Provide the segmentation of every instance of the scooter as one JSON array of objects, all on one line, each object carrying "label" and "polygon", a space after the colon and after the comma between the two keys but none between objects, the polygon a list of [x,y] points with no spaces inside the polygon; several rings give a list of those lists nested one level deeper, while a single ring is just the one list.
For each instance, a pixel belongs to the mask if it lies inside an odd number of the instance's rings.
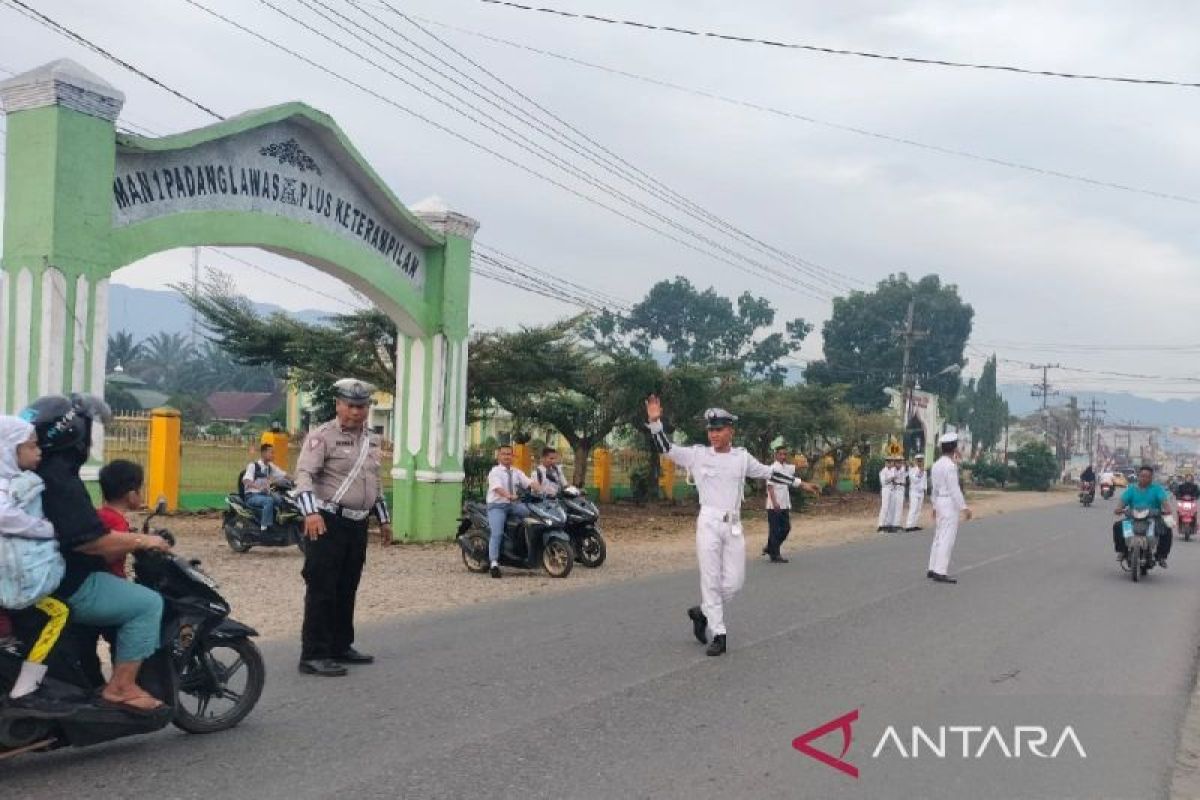
[{"label": "scooter", "polygon": [[[217,590],[217,584],[200,569],[200,562],[165,553],[139,551],[135,555],[136,582],[161,593],[164,600],[161,635],[164,646],[144,662],[137,680],[141,686],[165,704],[159,711],[135,713],[96,704],[98,688],[79,657],[90,647],[94,653],[97,637],[95,629],[69,625],[50,659],[49,672],[43,685],[52,697],[74,707],[53,718],[25,718],[17,708],[0,711],[0,760],[29,752],[53,750],[69,746],[82,747],[162,729],[169,724],[189,733],[211,733],[231,729],[254,709],[265,683],[265,666],[260,652],[251,639],[258,632],[228,617],[230,607]],[[11,644],[0,648],[0,694],[7,696],[24,660],[18,646]],[[163,499],[141,527],[148,534],[151,519],[167,510]],[[155,532],[174,546],[174,539],[166,529]]]},{"label": "scooter", "polygon": [[1090,507],[1095,498],[1095,484],[1089,481],[1081,483],[1081,490],[1079,493],[1079,499],[1083,507]]},{"label": "scooter", "polygon": [[247,505],[242,492],[229,493],[226,497],[227,510],[223,514],[223,532],[230,547],[234,552],[245,553],[255,546],[281,547],[296,546],[301,552],[305,551],[307,540],[303,533],[303,515],[294,496],[295,484],[288,480],[278,480],[271,489],[276,501],[274,522],[266,531],[261,529],[258,510]]},{"label": "scooter", "polygon": [[1190,541],[1196,532],[1197,520],[1197,499],[1190,495],[1185,495],[1177,499],[1177,511],[1179,519],[1180,531],[1185,541]]},{"label": "scooter", "polygon": [[597,524],[599,516],[598,508],[580,488],[568,487],[560,493],[558,499],[566,513],[566,531],[571,538],[577,560],[587,568],[596,568],[602,565],[606,558],[606,543]]},{"label": "scooter", "polygon": [[[558,502],[528,492],[520,500],[529,507],[530,515],[523,520],[510,517],[507,522],[501,544],[499,559],[500,565],[524,569],[535,569],[540,566],[553,578],[565,578],[570,574],[576,555],[570,536],[564,531],[568,514]],[[489,572],[488,547],[490,532],[486,503],[471,502],[464,505],[464,513],[459,522],[457,541],[460,545],[463,562],[469,571],[477,573]]]},{"label": "scooter", "polygon": [[1154,568],[1157,543],[1157,526],[1162,520],[1161,513],[1148,509],[1136,510],[1126,509],[1125,518],[1122,524],[1122,532],[1126,543],[1128,555],[1121,563],[1122,568],[1129,572],[1132,581],[1137,582]]},{"label": "scooter", "polygon": [[1103,483],[1100,490],[1101,496],[1103,499],[1107,500],[1112,498],[1114,494],[1114,486],[1110,483]]}]

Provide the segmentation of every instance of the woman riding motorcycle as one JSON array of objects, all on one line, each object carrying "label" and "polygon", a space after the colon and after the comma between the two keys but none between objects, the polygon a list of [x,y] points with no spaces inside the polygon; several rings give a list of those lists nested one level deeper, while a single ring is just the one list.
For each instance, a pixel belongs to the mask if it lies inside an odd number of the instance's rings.
[{"label": "woman riding motorcycle", "polygon": [[161,537],[142,534],[110,535],[98,517],[79,472],[90,452],[93,417],[106,422],[112,415],[104,401],[86,395],[40,397],[19,415],[34,425],[43,456],[37,471],[45,483],[42,510],[54,528],[67,568],[58,591],[70,609],[72,623],[117,630],[112,679],[100,690],[100,704],[135,713],[155,713],[163,704],[135,683],[142,661],[158,649],[163,599],[156,592],[112,575],[107,563],[138,550],[169,550],[169,545]]}]

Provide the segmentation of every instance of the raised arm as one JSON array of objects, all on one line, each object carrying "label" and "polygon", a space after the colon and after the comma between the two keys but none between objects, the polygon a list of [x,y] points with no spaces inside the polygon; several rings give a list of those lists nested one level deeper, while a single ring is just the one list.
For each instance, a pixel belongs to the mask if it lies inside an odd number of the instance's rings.
[{"label": "raised arm", "polygon": [[794,478],[781,471],[775,470],[771,466],[765,465],[758,461],[752,456],[746,455],[747,463],[745,477],[751,479],[761,479],[771,483],[800,488],[804,483],[798,478]]},{"label": "raised arm", "polygon": [[669,436],[665,433],[661,419],[662,412],[661,403],[657,395],[650,395],[646,401],[648,424],[656,450],[678,465],[686,468],[691,466],[695,459],[695,452],[693,448],[679,447],[672,443]]}]

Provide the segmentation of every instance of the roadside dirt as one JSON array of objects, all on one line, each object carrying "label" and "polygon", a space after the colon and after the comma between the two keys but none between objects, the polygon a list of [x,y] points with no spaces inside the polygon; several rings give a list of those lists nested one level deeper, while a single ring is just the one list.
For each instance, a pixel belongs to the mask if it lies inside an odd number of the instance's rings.
[{"label": "roadside dirt", "polygon": [[[588,570],[577,564],[567,579],[550,579],[544,572],[506,569],[502,580],[466,572],[455,543],[381,545],[374,533],[359,594],[356,618],[361,622],[518,597],[572,590],[587,586],[631,579],[694,566],[694,506],[603,506],[601,524],[608,543],[608,559],[600,569]],[[295,548],[256,548],[245,554],[232,553],[221,534],[219,515],[174,517],[167,524],[178,539],[177,552],[203,561],[203,569],[220,582],[222,592],[232,603],[235,615],[268,638],[290,637],[298,633],[302,615],[303,584],[300,574],[304,556]],[[825,498],[814,508],[793,516],[792,532],[784,547],[785,554],[802,556],[803,550],[875,537],[876,497],[855,495],[844,498]],[[979,518],[1071,501],[1071,494],[976,492],[968,499]],[[747,557],[757,558],[766,540],[766,513],[756,510],[746,513]],[[921,522],[927,529],[931,524],[927,505]]]}]

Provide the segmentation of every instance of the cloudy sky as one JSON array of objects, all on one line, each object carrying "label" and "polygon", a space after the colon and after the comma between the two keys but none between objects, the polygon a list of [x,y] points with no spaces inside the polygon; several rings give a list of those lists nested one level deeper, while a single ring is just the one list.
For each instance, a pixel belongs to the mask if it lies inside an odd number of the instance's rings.
[{"label": "cloudy sky", "polygon": [[[829,294],[872,284],[890,272],[937,273],[976,308],[972,369],[993,349],[1004,359],[1001,381],[1029,380],[1030,361],[1167,378],[1153,381],[1059,370],[1050,374],[1061,389],[1103,388],[1177,397],[1200,394],[1200,276],[1195,218],[1200,210],[1200,89],[1063,79],[915,65],[719,41],[515,10],[474,0],[390,0],[394,6],[633,166],[686,198],[669,206],[404,58],[422,53],[342,0],[324,0],[347,26],[361,21],[390,42],[340,31],[295,0],[271,1],[321,30],[321,36],[252,0],[201,0],[205,5],[517,162],[619,211],[623,217],[449,135],[223,23],[182,0],[38,0],[37,9],[224,115],[299,99],[333,115],[400,198],[412,203],[433,194],[482,222],[478,241],[585,286],[635,301],[657,280],[679,275],[732,296],[745,290],[771,297],[783,319],[802,316],[818,324],[830,313]],[[1200,81],[1200,7],[1188,2],[878,2],[547,0],[540,5],[680,27],[842,48],[1059,71]],[[20,15],[0,0],[0,69],[18,72],[66,55],[126,92],[124,122],[163,134],[212,122],[192,106]],[[203,263],[232,271],[249,296],[293,308],[341,309],[357,301],[344,285],[305,266],[251,250],[241,255],[290,279],[273,281],[210,250]],[[963,158],[666,88],[486,39],[448,26],[824,122],[1182,198],[1165,199]],[[472,300],[473,324],[483,328],[544,320],[572,312],[572,307],[477,277]],[[467,100],[637,202],[614,198],[339,48],[324,37],[335,38],[474,117]],[[472,76],[474,91],[530,107],[380,3],[354,2]],[[188,276],[191,253],[173,251],[118,271],[115,281],[153,289]],[[733,226],[776,250],[769,256],[722,226]],[[694,203],[712,217],[699,221],[678,209]],[[798,357],[820,357],[819,331]]]}]

